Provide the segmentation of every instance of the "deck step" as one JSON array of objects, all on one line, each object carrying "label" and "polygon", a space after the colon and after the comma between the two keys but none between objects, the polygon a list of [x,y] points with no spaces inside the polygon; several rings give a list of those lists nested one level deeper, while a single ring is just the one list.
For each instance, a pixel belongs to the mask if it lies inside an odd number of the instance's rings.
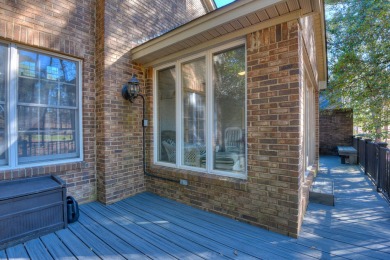
[{"label": "deck step", "polygon": [[310,202],[315,203],[322,204],[330,206],[334,206],[334,185],[333,180],[332,180],[325,178],[319,178],[317,177],[310,188],[309,199]]}]

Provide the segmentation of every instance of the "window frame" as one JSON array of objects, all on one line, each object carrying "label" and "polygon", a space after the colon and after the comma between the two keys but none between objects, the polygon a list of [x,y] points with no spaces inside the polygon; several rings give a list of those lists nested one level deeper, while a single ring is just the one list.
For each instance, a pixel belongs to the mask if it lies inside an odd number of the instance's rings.
[{"label": "window frame", "polygon": [[[247,48],[245,39],[241,39],[220,45],[192,55],[185,56],[174,61],[157,66],[153,68],[153,123],[153,139],[154,143],[153,152],[153,164],[155,165],[203,173],[240,179],[247,179],[248,158],[247,145],[247,133],[248,129],[247,122]],[[244,134],[245,138],[244,146],[245,160],[244,169],[242,173],[224,171],[222,170],[213,169],[214,157],[213,130],[213,125],[214,115],[213,110],[214,94],[212,69],[213,65],[213,55],[236,48],[242,46],[245,51],[244,57],[245,67],[245,112],[244,120],[245,128]],[[196,167],[184,165],[182,161],[183,129],[182,125],[183,121],[182,82],[182,64],[198,59],[204,57],[205,63],[206,76],[205,74],[206,88],[205,92],[206,98],[205,112],[206,130],[206,135],[205,139],[207,159],[205,168]],[[157,82],[158,76],[158,71],[170,68],[175,67],[175,74],[176,78],[175,85],[175,90],[176,128],[176,163],[163,162],[158,160],[159,156],[159,140],[158,101],[158,86]]]},{"label": "window frame", "polygon": [[[0,40],[0,43],[6,45],[8,50],[6,80],[6,103],[7,111],[6,116],[7,134],[7,148],[5,164],[0,164],[0,170],[20,169],[21,168],[45,166],[55,165],[67,163],[71,163],[83,161],[84,156],[83,151],[82,103],[82,77],[83,61],[80,59],[24,45]],[[72,153],[68,155],[64,154],[43,155],[31,158],[30,160],[25,158],[19,158],[18,153],[18,119],[17,115],[18,107],[18,102],[19,52],[21,50],[30,51],[36,53],[74,62],[76,63],[77,76],[78,78],[76,82],[76,92],[75,125],[76,147],[78,148],[75,153]],[[60,107],[55,109],[62,109]]]},{"label": "window frame", "polygon": [[316,93],[313,81],[310,75],[307,67],[306,66],[303,75],[304,80],[302,81],[303,87],[302,93],[303,95],[302,99],[303,99],[302,117],[303,119],[303,145],[304,167],[306,170],[310,170],[312,166],[315,162],[316,138],[316,106],[315,101]]}]

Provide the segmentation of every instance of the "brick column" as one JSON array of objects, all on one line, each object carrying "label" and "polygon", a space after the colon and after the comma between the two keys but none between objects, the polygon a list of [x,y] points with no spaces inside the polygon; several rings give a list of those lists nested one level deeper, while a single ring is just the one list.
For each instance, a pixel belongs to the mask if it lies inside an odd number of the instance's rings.
[{"label": "brick column", "polygon": [[130,53],[132,39],[133,35],[127,33],[119,20],[124,21],[125,17],[131,17],[126,8],[118,8],[116,1],[97,1],[97,41],[96,45],[97,53],[96,61],[97,67],[97,79],[96,112],[97,127],[96,142],[98,200],[104,203],[111,203],[135,194],[144,190],[144,178],[142,168],[142,127],[141,123],[142,113],[142,103],[140,98],[132,104],[121,97],[121,86],[131,78],[132,73],[136,74],[141,81],[143,77],[142,68],[132,65]]},{"label": "brick column", "polygon": [[248,185],[251,193],[258,194],[258,198],[261,202],[258,209],[265,214],[260,219],[268,226],[270,230],[285,233],[291,236],[297,236],[298,227],[299,189],[299,176],[302,170],[300,160],[301,152],[300,103],[298,43],[298,25],[296,21],[291,21],[253,33],[247,36],[248,48],[248,119]]},{"label": "brick column", "polygon": [[[106,203],[111,203],[145,190],[145,185],[142,161],[142,102],[141,98],[136,99],[134,103],[124,100],[121,95],[122,85],[130,79],[133,73],[137,74],[144,92],[146,83],[143,67],[132,63],[131,49],[141,43],[164,33],[205,13],[199,0],[183,1],[163,1],[158,4],[151,0],[139,1],[97,0],[97,38],[96,47],[97,51],[96,62],[97,93],[96,98],[96,112],[97,128],[96,143],[98,194],[99,201]],[[145,99],[151,101],[149,93]]]}]

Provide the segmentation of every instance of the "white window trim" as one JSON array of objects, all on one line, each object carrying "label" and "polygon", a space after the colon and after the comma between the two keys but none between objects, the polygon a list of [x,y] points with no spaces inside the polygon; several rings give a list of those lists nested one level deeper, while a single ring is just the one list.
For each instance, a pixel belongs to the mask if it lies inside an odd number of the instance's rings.
[{"label": "white window trim", "polygon": [[[6,136],[7,138],[7,154],[5,164],[0,166],[0,171],[32,167],[37,167],[79,162],[83,161],[84,157],[83,150],[83,136],[82,113],[82,76],[83,60],[60,54],[23,45],[0,40],[0,43],[8,46],[8,58],[7,56],[8,69],[6,82],[7,108],[6,118],[7,130]],[[44,156],[40,156],[37,161],[24,162],[18,158],[18,146],[17,142],[18,138],[17,113],[16,106],[17,108],[18,64],[18,49],[26,50],[59,58],[76,62],[78,75],[77,104],[78,111],[76,114],[78,119],[76,123],[76,142],[79,148],[79,156],[70,158],[73,155],[77,155],[77,153],[60,155]],[[52,159],[54,160],[48,160],[48,158]],[[11,102],[15,102],[12,105]]]},{"label": "white window trim", "polygon": [[315,92],[314,83],[306,66],[304,72],[304,77],[309,80],[304,81],[303,86],[303,115],[304,123],[303,121],[304,129],[304,161],[305,167],[307,171],[310,171],[312,166],[315,162],[315,157],[316,135],[316,121],[315,114],[316,110],[315,103]]},{"label": "white window trim", "polygon": [[[182,63],[196,59],[201,57],[205,57],[206,65],[206,73],[205,78],[206,82],[206,86],[212,86],[212,54],[240,46],[244,46],[245,50],[245,71],[247,72],[247,64],[246,43],[246,39],[240,39],[226,44],[215,47],[194,55],[184,57],[173,62],[154,67],[153,74],[153,121],[155,122],[153,128],[153,139],[154,143],[153,156],[154,157],[153,162],[156,165],[197,172],[239,179],[247,179],[248,154],[247,147],[247,74],[245,76],[245,116],[244,120],[245,124],[245,138],[246,136],[244,151],[245,149],[245,164],[243,173],[236,173],[213,169],[213,123],[213,113],[210,112],[213,106],[213,102],[214,98],[213,93],[213,87],[206,87],[206,111],[205,115],[206,127],[206,152],[209,156],[207,157],[205,169],[196,167],[188,166],[181,164],[182,154],[182,108],[181,67]],[[175,99],[176,117],[176,164],[172,163],[158,161],[159,135],[158,117],[157,78],[157,72],[171,67],[175,67],[176,80],[175,89],[176,95]]]}]

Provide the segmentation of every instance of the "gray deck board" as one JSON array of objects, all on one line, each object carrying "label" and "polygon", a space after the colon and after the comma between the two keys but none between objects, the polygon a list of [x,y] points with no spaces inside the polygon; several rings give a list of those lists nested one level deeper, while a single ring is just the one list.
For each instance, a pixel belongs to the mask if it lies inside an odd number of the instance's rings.
[{"label": "gray deck board", "polygon": [[103,241],[93,233],[81,224],[78,222],[76,222],[69,225],[70,232],[71,230],[73,234],[74,234],[82,241],[97,255],[101,258],[104,259],[113,259],[117,260],[126,259],[117,251],[116,251],[106,243]]},{"label": "gray deck board", "polygon": [[56,233],[58,237],[62,240],[66,247],[68,247],[71,252],[79,259],[101,259],[77,237],[68,229],[64,229],[62,230],[56,232]]},{"label": "gray deck board", "polygon": [[35,260],[50,259],[54,259],[46,249],[41,240],[37,238],[38,239],[35,239],[28,241],[24,244],[27,251],[31,259]]},{"label": "gray deck board", "polygon": [[[220,255],[214,252],[208,252],[208,249],[196,243],[189,240],[185,236],[180,236],[154,223],[153,222],[141,217],[146,215],[148,213],[143,211],[140,217],[132,213],[138,209],[131,208],[133,209],[129,210],[128,211],[128,207],[121,207],[118,203],[115,205],[113,205],[109,208],[120,214],[128,219],[134,223],[138,224],[164,239],[176,244],[184,249],[189,252],[200,257],[201,259],[204,258],[223,259]],[[157,220],[159,221],[166,222],[163,220]],[[180,257],[187,257],[185,255]]]},{"label": "gray deck board", "polygon": [[84,206],[82,212],[86,214],[90,217],[103,225],[110,226],[110,230],[116,235],[124,240],[143,253],[147,256],[154,259],[176,259],[156,246],[150,243],[142,238],[144,234],[143,233],[137,234],[132,233],[132,232],[118,224],[114,221],[97,211],[93,210],[93,204],[89,204]]},{"label": "gray deck board", "polygon": [[62,242],[54,233],[52,233],[41,237],[41,240],[44,245],[51,255],[56,259],[61,259],[65,258],[70,260],[75,259],[76,259],[74,256]]},{"label": "gray deck board", "polygon": [[[368,259],[375,259],[370,254],[376,255],[376,257],[380,256],[379,259],[383,259],[384,256],[374,251],[372,252],[365,250],[350,248],[348,244],[335,240],[328,239],[322,236],[322,239],[316,243],[318,248],[323,252],[329,247],[337,248],[338,251],[332,253],[340,256],[344,256],[346,255],[355,259],[363,258]],[[145,204],[154,210],[160,211],[164,211],[165,209],[169,212],[174,212],[171,210],[166,209],[170,207],[165,203],[163,207],[156,204],[149,204],[145,198],[141,198],[143,199],[139,201],[140,205]],[[250,245],[254,247],[260,247],[257,249],[265,248],[270,250],[275,253],[280,253],[281,255],[285,255],[286,251],[279,248],[273,248],[273,245],[264,243],[259,246],[259,242],[255,244]],[[181,209],[180,212],[175,212],[175,218],[181,218],[184,220],[190,218],[191,213],[184,216],[182,216],[185,209]],[[229,229],[231,229],[230,225],[228,230],[228,228],[221,227],[220,230],[213,231],[222,235],[229,235]],[[237,231],[234,230],[231,236],[232,239],[236,237],[235,242],[240,241],[244,243],[247,239],[240,240],[241,236],[237,235]],[[302,259],[304,257],[298,253],[294,253],[290,250],[289,255],[296,258]],[[193,219],[190,220],[197,225],[202,225],[203,222],[196,221]],[[310,239],[302,244],[310,247]],[[213,223],[210,223],[207,227],[208,229],[212,229]],[[305,238],[310,237],[310,235],[306,235]],[[254,241],[253,237],[252,239],[248,241]],[[134,199],[130,202],[134,203]],[[358,254],[355,254],[357,250]],[[339,250],[341,248],[344,250]]]},{"label": "gray deck board", "polygon": [[[282,248],[288,249],[292,251],[298,252],[317,258],[322,258],[322,259],[331,257],[332,255],[312,249],[312,248],[294,243],[297,240],[290,238],[286,237],[263,229],[255,228],[253,226],[214,214],[207,212],[194,209],[186,205],[162,198],[159,198],[162,200],[173,205],[181,210],[184,209],[191,211],[191,215],[204,221],[214,224],[223,228],[229,227],[230,228],[235,228],[235,232],[247,236],[247,241],[254,243],[259,243],[259,244],[267,242]],[[152,199],[156,201],[157,198],[156,195],[143,193],[139,196],[143,199]]]},{"label": "gray deck board", "polygon": [[[23,244],[19,244],[17,245],[6,249],[7,257],[11,259],[28,259],[30,258]],[[4,258],[5,256],[5,251],[4,253]],[[1,257],[1,253],[0,255]]]},{"label": "gray deck board", "polygon": [[[156,224],[188,240],[203,246],[202,247],[202,254],[211,254],[212,257],[207,259],[214,259],[215,253],[221,257],[240,258],[234,254],[234,252],[231,247],[228,247],[218,242],[196,233],[192,232],[189,230],[173,224],[167,221],[162,218],[155,215],[149,214],[148,212],[140,210],[138,208],[125,206],[128,210],[146,218]],[[125,202],[121,202],[117,204],[120,205]]]},{"label": "gray deck board", "polygon": [[153,232],[149,229],[142,227],[145,225],[139,225],[129,220],[128,215],[124,215],[116,212],[114,206],[105,207],[99,204],[93,204],[92,207],[95,210],[99,212],[103,215],[111,219],[115,219],[115,222],[119,225],[123,227],[131,232],[135,235],[143,234],[140,238],[144,240],[149,244],[155,245],[158,248],[172,256],[182,260],[184,258],[198,260],[202,259],[202,258],[193,253],[191,254],[185,249],[178,245],[183,242],[176,241],[177,245],[159,235],[158,232]]},{"label": "gray deck board", "polygon": [[116,251],[122,256],[128,259],[143,259],[147,258],[146,256],[124,240],[120,238],[110,231],[109,228],[104,227],[99,223],[89,217],[85,214],[81,214],[78,222],[81,224],[97,237],[101,240],[108,244]]},{"label": "gray deck board", "polygon": [[[146,211],[162,218],[177,226],[179,226],[187,230],[186,232],[191,232],[196,233],[203,236],[207,238],[214,243],[218,242],[223,245],[226,246],[231,253],[231,255],[235,255],[246,258],[256,258],[256,255],[260,255],[260,252],[254,252],[254,249],[244,250],[242,247],[238,247],[239,241],[235,240],[232,241],[226,234],[221,235],[214,232],[214,230],[210,228],[206,228],[195,224],[177,217],[176,218],[160,210],[156,210],[152,209],[150,204],[144,202],[148,209],[143,209]],[[132,200],[131,205],[135,206],[135,207],[140,205]],[[248,247],[245,244],[244,247]],[[252,252],[247,253],[251,250]],[[240,250],[236,249],[240,248]],[[275,254],[272,255],[275,256]]]},{"label": "gray deck board", "polygon": [[143,193],[107,206],[94,202],[80,206],[81,214],[78,222],[69,225],[68,228],[0,251],[0,259],[64,259],[68,258],[89,259],[287,259],[390,259],[390,206],[375,190],[372,184],[356,165],[341,165],[338,157],[328,157],[321,160],[319,177],[331,179],[334,183],[335,207],[311,203],[307,210],[299,239],[294,239],[221,216],[194,208],[150,193]]},{"label": "gray deck board", "polygon": [[290,238],[262,229],[256,228],[245,223],[239,222],[229,218],[224,217],[204,211],[200,211],[189,206],[165,199],[149,193],[144,193],[139,196],[143,201],[146,200],[156,201],[158,199],[159,204],[168,203],[163,205],[169,208],[168,204],[172,204],[176,209],[180,207],[180,212],[188,210],[189,215],[216,226],[220,226],[221,230],[234,229],[233,235],[240,234],[244,236],[247,243],[263,244],[267,246],[278,244],[278,247],[288,249],[289,251],[302,253],[316,258],[326,258],[332,256],[323,252],[318,252],[318,250],[313,250],[312,248],[293,243],[295,239]]},{"label": "gray deck board", "polygon": [[[301,253],[288,251],[288,252],[271,244],[266,246],[261,246],[252,240],[247,236],[238,232],[232,226],[226,227],[218,226],[210,222],[200,220],[193,216],[200,212],[186,212],[184,208],[179,211],[172,211],[171,206],[167,202],[165,205],[163,200],[159,200],[159,203],[152,203],[143,198],[139,200],[139,198],[138,205],[140,208],[144,203],[147,207],[147,210],[151,213],[162,216],[168,220],[184,227],[188,228],[194,232],[198,232],[203,235],[207,236],[211,239],[218,240],[231,247],[237,250],[252,256],[262,258],[266,257],[275,258],[275,257],[284,258],[286,253],[301,259],[309,258],[308,256]],[[132,200],[130,203],[134,204],[136,200]],[[226,237],[223,239],[219,238],[221,237]],[[162,213],[166,213],[163,216]],[[239,250],[235,248],[241,248]]]}]

